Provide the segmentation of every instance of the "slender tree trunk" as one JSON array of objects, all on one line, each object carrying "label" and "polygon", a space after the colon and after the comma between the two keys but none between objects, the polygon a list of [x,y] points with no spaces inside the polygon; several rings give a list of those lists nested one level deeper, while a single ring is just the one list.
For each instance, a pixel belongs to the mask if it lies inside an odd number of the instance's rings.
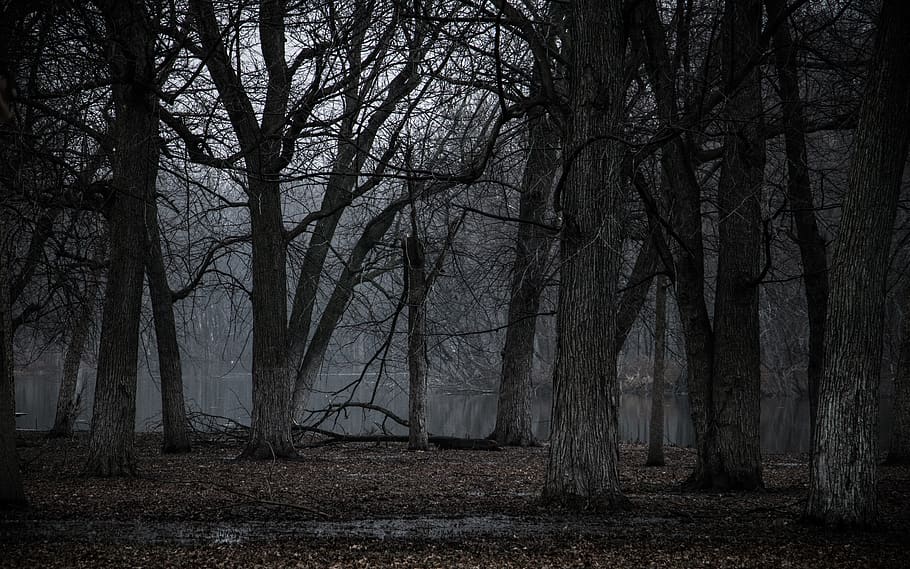
[{"label": "slender tree trunk", "polygon": [[888,447],[888,464],[910,464],[910,287],[906,288],[904,295],[901,318],[901,331],[900,358],[894,378],[894,392],[893,405],[891,413],[891,442]]},{"label": "slender tree trunk", "polygon": [[[705,258],[702,226],[701,189],[694,170],[690,144],[683,137],[674,137],[662,148],[661,159],[662,176],[666,180],[673,180],[674,191],[668,196],[670,222],[676,233],[669,245],[674,260],[675,296],[685,342],[688,395],[696,442],[697,456],[696,465],[686,485],[693,487],[710,487],[712,479],[710,473],[718,469],[716,448],[716,426],[713,401],[714,332],[705,301]],[[655,0],[647,0],[638,4],[636,15],[640,18],[643,46],[647,48],[646,69],[656,94],[662,127],[672,126],[679,118],[676,85],[678,69],[672,62]]]},{"label": "slender tree trunk", "polygon": [[142,2],[98,1],[110,39],[109,63],[114,81],[112,89],[115,106],[115,117],[112,127],[116,150],[112,157],[112,186],[115,194],[107,212],[111,248],[108,279],[105,295],[89,453],[86,468],[88,474],[103,476],[134,475],[136,469],[133,447],[135,419],[138,343],[146,242],[145,211],[153,199],[158,165],[158,119],[150,112],[157,106],[157,96],[146,86],[155,84],[154,33]]},{"label": "slender tree trunk", "polygon": [[646,235],[641,245],[631,272],[625,286],[625,290],[618,308],[615,340],[618,350],[622,350],[630,332],[647,300],[652,281],[661,266],[660,256],[657,243],[662,237],[656,235],[652,232],[660,229],[652,227],[650,233]]},{"label": "slender tree trunk", "polygon": [[[316,381],[335,329],[342,318],[349,302],[353,296],[357,282],[367,256],[374,246],[381,241],[391,226],[399,210],[399,204],[391,204],[369,222],[355,245],[324,309],[309,344],[300,344],[290,341],[290,354],[297,354],[297,350],[304,350],[304,354],[295,374],[292,413],[299,415],[304,408],[307,399]],[[288,334],[300,333],[299,329],[291,325]],[[295,355],[295,362],[300,357]]]},{"label": "slender tree trunk", "polygon": [[[52,438],[72,436],[78,408],[77,401],[78,375],[95,311],[99,289],[100,271],[93,270],[88,280],[79,313],[73,326],[72,334],[65,353],[62,378],[58,393],[55,418],[53,426],[47,435]],[[104,256],[100,254],[94,259],[100,263]]]},{"label": "slender tree trunk", "polygon": [[428,291],[424,249],[416,233],[403,239],[405,274],[408,290],[407,298],[408,314],[408,358],[409,380],[409,450],[428,450],[427,413],[427,367],[426,344],[426,316],[425,305]]},{"label": "slender tree trunk", "polygon": [[557,165],[558,151],[555,144],[558,134],[543,109],[539,108],[532,112],[529,118],[528,158],[523,175],[519,206],[519,217],[534,223],[519,223],[512,275],[511,294],[505,343],[502,353],[502,362],[495,428],[491,437],[502,445],[527,446],[536,444],[532,421],[532,372],[535,332],[541,296],[545,282],[551,239],[539,225],[545,221],[551,189]]},{"label": "slender tree trunk", "polygon": [[[712,487],[751,490],[762,486],[759,433],[760,381],[759,295],[758,282],[762,262],[761,197],[765,159],[764,137],[761,131],[761,74],[756,66],[725,104],[723,115],[727,130],[724,136],[724,152],[718,191],[719,241],[717,280],[714,310],[714,331],[715,351],[712,390],[716,436],[717,468],[710,473]],[[762,18],[761,0],[727,0],[724,21],[725,76],[734,78],[754,53],[758,53]]]},{"label": "slender tree trunk", "polygon": [[666,300],[669,284],[665,276],[659,276],[656,283],[655,298],[654,358],[652,387],[651,392],[651,408],[649,432],[649,445],[646,466],[661,466],[665,465],[664,450],[664,402],[665,380],[665,360],[667,329]]},{"label": "slender tree trunk", "polygon": [[335,170],[326,186],[326,191],[320,209],[327,214],[317,221],[302,261],[293,300],[289,324],[289,360],[295,373],[293,377],[294,385],[295,413],[299,413],[303,408],[315,381],[315,374],[322,362],[321,357],[315,366],[306,361],[315,305],[321,278],[338,224],[351,198],[351,187],[353,183],[343,171],[352,158],[352,150],[349,144],[341,144],[336,159]]},{"label": "slender tree trunk", "polygon": [[879,30],[853,144],[853,156],[833,260],[826,327],[825,372],[821,381],[815,444],[811,467],[806,518],[830,525],[869,525],[877,522],[878,508],[876,493],[878,401],[886,272],[902,174],[910,144],[910,17],[910,4],[902,0],[884,0],[879,20]]},{"label": "slender tree trunk", "polygon": [[148,234],[146,271],[155,327],[160,375],[160,385],[162,401],[162,420],[163,434],[162,453],[181,453],[190,451],[190,446],[183,390],[182,369],[173,308],[173,296],[168,281],[161,248],[156,205],[152,203],[148,209],[147,230]]},{"label": "slender tree trunk", "polygon": [[693,170],[688,147],[681,139],[669,143],[661,159],[663,172],[669,177],[675,174],[678,183],[671,208],[671,222],[681,240],[671,241],[671,249],[674,257],[676,282],[675,296],[684,336],[687,367],[687,389],[696,442],[696,465],[686,485],[693,487],[710,487],[712,478],[709,473],[717,469],[715,448],[716,432],[713,416],[713,401],[714,335],[707,309],[704,287],[705,280],[701,206],[701,192]]},{"label": "slender tree trunk", "polygon": [[[810,419],[813,440],[818,402],[818,387],[823,369],[824,347],[824,328],[827,309],[828,271],[825,240],[818,229],[808,167],[805,128],[806,120],[799,85],[797,59],[797,48],[792,41],[788,19],[782,19],[773,37],[776,73],[778,78],[782,110],[788,178],[787,187],[789,200],[796,229],[796,240],[800,250],[807,307],[809,332],[809,347],[807,377]],[[768,13],[772,18],[786,9],[786,0],[765,0]]]},{"label": "slender tree trunk", "polygon": [[[353,282],[339,281],[332,293],[333,299],[346,298],[343,304],[330,306],[331,312],[320,317],[311,341],[309,335],[313,320],[314,307],[326,261],[338,225],[347,208],[364,188],[358,187],[367,161],[373,159],[374,143],[400,103],[422,82],[417,63],[422,60],[429,39],[422,31],[412,38],[410,56],[411,64],[403,67],[387,81],[388,89],[383,100],[368,113],[362,96],[367,64],[361,54],[368,27],[363,27],[349,37],[348,64],[351,74],[343,95],[344,117],[340,122],[339,146],[320,209],[325,215],[316,222],[302,264],[293,299],[288,332],[289,358],[293,373],[294,395],[294,413],[302,412],[313,386],[328,343],[352,293]],[[367,251],[381,239],[381,234],[364,250],[352,252],[344,274],[357,274]],[[371,3],[356,3],[355,18],[366,19],[373,17]],[[367,232],[375,232],[371,225],[362,236],[357,244],[366,243]],[[387,210],[380,214],[380,218],[387,218]],[[373,175],[385,170],[381,165]],[[359,254],[360,262],[354,262]]]},{"label": "slender tree trunk", "polygon": [[557,345],[549,458],[543,494],[545,499],[577,508],[611,508],[625,503],[618,476],[618,407],[617,348],[615,341],[618,278],[621,266],[622,219],[621,212],[623,147],[615,141],[624,110],[626,37],[624,32],[623,3],[618,0],[577,1],[573,4],[569,32],[571,39],[568,51],[571,117],[568,132],[568,175],[562,192],[563,234],[561,244],[561,277],[557,321]]},{"label": "slender tree trunk", "polygon": [[904,292],[901,326],[900,352],[898,369],[894,379],[894,387],[891,436],[887,460],[888,464],[910,464],[910,286]]},{"label": "slender tree trunk", "polygon": [[10,292],[11,270],[10,266],[11,234],[11,224],[6,212],[0,212],[0,221],[4,225],[0,229],[0,509],[11,506],[21,506],[27,504],[21,477],[16,446],[14,373],[12,351],[13,335],[11,317]]}]

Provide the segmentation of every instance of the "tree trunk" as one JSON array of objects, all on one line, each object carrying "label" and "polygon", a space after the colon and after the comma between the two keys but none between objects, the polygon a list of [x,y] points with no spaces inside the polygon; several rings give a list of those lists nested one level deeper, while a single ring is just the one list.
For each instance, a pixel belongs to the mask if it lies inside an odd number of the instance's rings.
[{"label": "tree trunk", "polygon": [[110,262],[104,305],[89,453],[86,468],[88,474],[102,476],[134,475],[136,470],[133,448],[139,326],[144,270],[146,230],[145,211],[153,199],[158,165],[158,119],[149,112],[157,106],[157,96],[149,87],[155,80],[154,35],[143,3],[108,0],[97,4],[103,13],[110,40],[109,64],[114,81],[112,87],[115,110],[112,131],[116,149],[112,156],[112,184],[115,194],[107,210],[110,244]]},{"label": "tree trunk", "polygon": [[322,363],[322,357],[318,358],[318,362],[306,361],[307,353],[311,351],[308,345],[316,300],[319,290],[321,278],[338,224],[351,198],[351,187],[355,182],[342,171],[349,166],[352,150],[349,144],[341,144],[335,162],[336,170],[329,179],[320,209],[327,214],[317,220],[301,264],[294,295],[288,328],[289,360],[295,373],[292,379],[294,386],[294,413],[298,414],[304,409],[305,403],[314,384],[317,372]]},{"label": "tree trunk", "polygon": [[701,192],[693,170],[688,147],[681,139],[669,142],[661,159],[663,172],[669,177],[676,173],[677,186],[671,212],[671,223],[681,240],[670,242],[674,259],[676,280],[675,295],[681,325],[684,334],[687,368],[687,389],[696,442],[696,465],[686,484],[693,487],[711,486],[709,473],[714,469],[716,428],[713,419],[713,401],[714,335],[705,300],[704,249],[700,201]]},{"label": "tree trunk", "polygon": [[[78,377],[81,363],[96,307],[99,285],[100,271],[93,270],[89,276],[79,313],[73,326],[72,334],[65,353],[62,378],[58,393],[55,418],[53,426],[49,432],[47,437],[67,437],[72,436],[78,408],[77,399]],[[103,261],[103,254],[97,254],[95,260],[99,263]]]},{"label": "tree trunk", "polygon": [[252,294],[253,334],[252,405],[250,437],[240,458],[267,459],[297,456],[291,438],[291,392],[287,336],[287,278],[285,233],[283,228],[280,177],[283,161],[281,154],[281,134],[287,115],[291,84],[285,50],[286,34],[285,27],[286,3],[276,0],[262,0],[259,4],[259,43],[266,72],[266,94],[261,111],[261,124],[238,71],[233,68],[213,3],[208,0],[191,0],[189,4],[196,24],[200,41],[207,53],[205,64],[222,100],[244,155],[252,242]]},{"label": "tree trunk", "polygon": [[[716,423],[716,461],[712,461],[711,486],[724,489],[754,489],[762,486],[759,433],[760,367],[759,279],[762,259],[761,198],[765,160],[764,136],[761,130],[761,76],[758,67],[754,67],[726,103],[722,115],[727,131],[724,136],[724,152],[718,191],[719,241],[717,280],[714,308],[714,331],[715,351],[712,388],[713,419]],[[760,52],[759,37],[761,33],[762,7],[760,0],[727,0],[724,21],[724,71],[726,77],[735,77],[753,54]]]},{"label": "tree trunk", "polygon": [[669,286],[666,276],[658,276],[656,284],[655,299],[654,356],[649,434],[649,445],[646,466],[661,466],[665,465],[664,450],[664,406],[665,376],[665,360],[667,329],[666,304],[667,290]]},{"label": "tree trunk", "polygon": [[885,284],[891,238],[902,175],[910,143],[910,17],[910,4],[902,0],[884,0],[879,21],[879,30],[853,143],[853,156],[848,179],[848,192],[844,199],[840,231],[835,248],[826,326],[826,367],[820,387],[816,437],[811,467],[806,518],[830,525],[874,525],[879,511],[876,496],[878,391],[880,375]]},{"label": "tree trunk", "polygon": [[[806,299],[809,331],[809,346],[807,376],[810,419],[813,441],[818,402],[818,387],[823,369],[824,347],[824,328],[827,309],[828,271],[825,241],[820,232],[817,224],[808,166],[805,129],[806,121],[799,85],[797,61],[797,49],[792,40],[788,20],[784,18],[773,36],[775,63],[782,105],[782,122],[786,127],[784,132],[788,179],[787,184],[788,196],[796,229],[796,240],[800,250]],[[786,0],[765,0],[769,17],[782,13],[786,8]]]},{"label": "tree trunk", "polygon": [[[344,115],[340,122],[339,145],[320,209],[324,215],[316,223],[302,263],[293,300],[289,326],[289,359],[294,375],[294,414],[302,412],[323,361],[326,347],[353,291],[353,282],[338,281],[332,293],[332,299],[346,298],[343,304],[330,306],[330,312],[321,316],[310,345],[307,345],[322,274],[339,223],[347,208],[364,190],[360,185],[365,163],[374,157],[374,143],[396,108],[421,82],[417,64],[423,57],[425,34],[419,33],[412,40],[410,57],[412,64],[403,67],[387,81],[388,90],[379,105],[367,111],[371,104],[364,100],[362,82],[367,76],[367,63],[362,56],[367,27],[348,37],[348,64],[351,74],[342,98]],[[357,274],[367,252],[383,235],[370,244],[366,242],[366,232],[374,230],[370,227],[361,237],[357,246],[368,245],[367,250],[353,251],[344,275]],[[372,18],[370,3],[358,4],[355,10],[355,18]],[[374,171],[374,177],[363,186],[367,187],[377,180],[375,176],[386,168],[382,166]],[[355,266],[354,259],[359,255],[361,259]],[[387,216],[388,207],[379,217]],[[374,218],[374,222],[386,223]]]},{"label": "tree trunk", "polygon": [[891,436],[887,460],[888,464],[910,464],[910,286],[904,292],[901,326],[900,352],[898,369],[894,379],[894,387]]},{"label": "tree trunk", "polygon": [[[289,351],[296,361],[301,358],[296,355],[298,350],[305,350],[293,380],[293,402],[292,413],[299,416],[304,409],[306,401],[315,383],[336,327],[344,315],[347,306],[352,297],[366,258],[375,245],[381,241],[391,226],[400,208],[400,203],[392,203],[368,223],[352,250],[328,301],[324,308],[309,344],[299,344],[291,339]],[[289,334],[293,335],[301,332],[300,328],[294,328],[293,319],[289,329]],[[308,323],[304,328],[309,329]]]},{"label": "tree trunk", "polygon": [[147,278],[152,307],[158,355],[162,407],[163,453],[183,453],[190,451],[190,445],[183,390],[182,369],[173,308],[173,296],[167,278],[167,273],[162,253],[158,226],[157,205],[151,203],[148,209],[147,231],[148,235],[146,267]]},{"label": "tree trunk", "polygon": [[0,220],[4,224],[0,229],[0,508],[26,505],[26,500],[21,477],[16,445],[14,372],[12,352],[12,329],[10,297],[10,256],[12,235],[10,229],[12,225],[6,217],[6,212],[0,212]]},{"label": "tree trunk", "polygon": [[558,134],[543,109],[537,107],[529,116],[528,157],[523,176],[519,205],[519,217],[532,223],[519,223],[514,264],[512,270],[512,281],[505,343],[502,353],[502,363],[495,429],[490,437],[502,445],[527,446],[536,444],[532,421],[532,372],[535,332],[540,299],[545,282],[551,239],[539,225],[545,221],[549,198],[557,165],[558,151],[554,142]]},{"label": "tree trunk", "polygon": [[408,288],[407,300],[408,312],[408,344],[409,394],[409,450],[428,450],[427,413],[427,367],[426,344],[426,313],[425,306],[428,290],[424,251],[415,229],[415,233],[403,239],[403,247],[406,283]]},{"label": "tree trunk", "polygon": [[[252,233],[253,283],[252,298],[253,320],[252,412],[250,438],[240,457],[256,459],[290,458],[298,456],[291,440],[291,386],[288,366],[287,329],[287,293],[286,248],[283,231],[279,185],[276,175],[265,181],[257,181],[251,176],[249,180],[251,185],[250,208]],[[253,166],[250,171],[262,171]]]},{"label": "tree trunk", "polygon": [[563,227],[557,325],[557,345],[549,458],[543,494],[545,499],[572,507],[609,508],[624,504],[618,473],[618,407],[617,348],[615,342],[618,276],[621,268],[622,220],[621,211],[623,146],[615,141],[624,111],[624,56],[626,49],[622,1],[580,0],[572,5],[569,54],[570,100],[571,117],[568,133],[567,178],[562,193]]},{"label": "tree trunk", "polygon": [[[662,148],[661,159],[662,177],[673,182],[673,190],[669,197],[668,214],[671,226],[676,230],[674,238],[669,245],[674,260],[675,296],[685,342],[688,395],[696,442],[697,456],[696,465],[686,484],[693,487],[710,486],[711,477],[707,474],[716,468],[716,432],[713,409],[714,334],[705,299],[704,241],[702,228],[701,189],[693,165],[691,145],[684,137],[674,137]],[[636,14],[640,19],[643,44],[647,49],[646,70],[656,95],[662,128],[671,127],[679,118],[676,90],[677,70],[672,61],[655,0],[640,2]]]}]

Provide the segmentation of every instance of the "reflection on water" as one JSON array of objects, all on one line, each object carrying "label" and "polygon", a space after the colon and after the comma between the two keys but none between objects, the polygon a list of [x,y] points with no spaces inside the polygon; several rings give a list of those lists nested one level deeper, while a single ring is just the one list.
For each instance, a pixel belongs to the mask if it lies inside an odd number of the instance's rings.
[{"label": "reflection on water", "polygon": [[[431,388],[429,398],[429,429],[432,434],[475,437],[487,436],[495,426],[496,394],[453,394]],[[218,377],[205,377],[200,374],[186,374],[185,395],[190,410],[223,417],[248,424],[251,394],[249,374],[234,373]],[[771,398],[762,400],[760,436],[763,450],[770,453],[807,451],[809,442],[808,403],[806,399]],[[18,373],[16,380],[17,410],[27,414],[17,419],[18,428],[46,430],[53,424],[59,373]],[[407,415],[406,380],[384,382],[377,390],[368,380],[352,395],[330,397],[325,394],[334,391],[356,379],[357,374],[337,374],[323,377],[311,402],[311,407],[320,408],[330,401],[365,401],[374,395],[376,404],[386,407],[400,416]],[[623,441],[647,443],[649,433],[650,397],[626,393],[621,400],[620,428]],[[404,429],[375,412],[359,409],[349,409],[345,412],[329,419],[321,427],[347,433],[374,433],[384,429],[397,434],[405,434]],[[665,442],[672,445],[692,446],[694,439],[687,397],[668,394],[665,398]],[[160,418],[160,393],[157,379],[147,374],[141,374],[137,390],[137,413],[136,428],[143,431],[157,429]],[[539,398],[532,404],[536,436],[544,440],[548,435],[551,401],[547,398]],[[85,374],[86,389],[82,399],[85,403],[76,428],[88,429],[94,379]],[[890,399],[882,399],[880,423],[883,446],[890,431]]]}]

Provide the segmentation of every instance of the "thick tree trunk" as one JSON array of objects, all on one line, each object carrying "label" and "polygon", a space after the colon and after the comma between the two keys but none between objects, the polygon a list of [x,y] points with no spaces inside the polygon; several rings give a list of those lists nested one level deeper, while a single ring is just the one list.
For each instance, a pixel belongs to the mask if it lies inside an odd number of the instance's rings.
[{"label": "thick tree trunk", "polygon": [[16,445],[14,373],[12,351],[12,332],[10,294],[10,252],[12,235],[10,231],[11,223],[7,220],[5,212],[0,212],[0,222],[4,223],[0,230],[0,508],[26,505],[26,500],[21,477]]},{"label": "thick tree trunk", "polygon": [[[759,67],[755,67],[742,82],[738,90],[727,100],[722,114],[727,130],[724,136],[724,152],[718,191],[719,241],[717,280],[714,308],[714,333],[715,349],[712,389],[713,419],[716,423],[716,445],[717,459],[708,475],[714,488],[752,490],[762,486],[759,432],[760,380],[760,328],[758,306],[759,295],[758,286],[762,258],[761,197],[765,159],[764,137],[761,128],[762,105]],[[727,77],[735,77],[753,54],[758,53],[762,18],[761,0],[727,0],[724,22],[724,72]]]},{"label": "thick tree trunk", "polygon": [[531,406],[532,400],[532,372],[535,332],[541,295],[544,287],[551,242],[550,236],[538,225],[545,221],[551,189],[557,166],[558,150],[555,144],[558,134],[543,109],[537,109],[529,115],[528,157],[522,180],[522,190],[519,200],[519,217],[534,223],[519,223],[512,275],[511,293],[505,342],[502,354],[502,362],[495,428],[490,437],[502,445],[527,446],[536,444],[533,430]]},{"label": "thick tree trunk", "polygon": [[621,214],[623,146],[615,141],[624,110],[624,56],[626,49],[622,1],[578,1],[573,4],[570,24],[569,71],[572,114],[568,131],[567,180],[562,192],[563,228],[557,326],[557,345],[549,458],[543,494],[547,500],[574,507],[609,508],[624,504],[618,473],[618,407],[617,348],[615,343],[618,276],[621,268],[622,218]]},{"label": "thick tree trunk", "polygon": [[[93,270],[87,283],[80,310],[72,329],[72,333],[64,357],[63,372],[58,394],[54,424],[49,432],[47,437],[68,437],[72,435],[78,409],[77,400],[78,376],[81,363],[96,307],[99,285],[100,274]],[[97,255],[96,261],[103,261],[102,255]]]},{"label": "thick tree trunk", "polygon": [[[288,365],[287,328],[287,292],[286,247],[283,231],[279,183],[276,175],[265,181],[258,181],[250,176],[253,274],[252,307],[253,311],[253,330],[252,411],[250,439],[240,457],[258,459],[291,458],[297,455],[291,439],[291,386]],[[253,166],[250,171],[262,171]]]},{"label": "thick tree trunk", "polygon": [[267,459],[297,456],[291,438],[291,391],[287,335],[287,277],[285,232],[283,227],[280,176],[283,165],[281,133],[287,117],[291,83],[285,52],[286,35],[285,28],[286,4],[278,0],[262,0],[259,4],[259,42],[267,77],[260,124],[252,102],[228,53],[213,2],[206,0],[190,0],[190,5],[201,43],[208,53],[205,64],[217,88],[245,157],[248,205],[252,240],[252,295],[253,333],[252,405],[250,437],[240,458]]},{"label": "thick tree trunk", "polygon": [[136,466],[133,449],[139,325],[144,271],[146,231],[145,210],[153,200],[158,164],[158,120],[151,112],[157,105],[156,94],[147,87],[155,81],[154,34],[142,3],[109,0],[99,3],[111,41],[110,68],[115,81],[112,88],[116,114],[112,127],[116,150],[112,157],[112,184],[115,194],[107,212],[110,243],[110,262],[104,305],[89,453],[86,468],[88,474],[102,476],[134,475]]},{"label": "thick tree trunk", "polygon": [[876,493],[878,401],[886,272],[901,179],[910,143],[910,17],[910,4],[902,0],[884,0],[879,20],[879,32],[859,116],[840,228],[833,259],[826,327],[825,370],[820,387],[815,447],[811,463],[807,518],[830,525],[868,525],[876,523],[878,512]]},{"label": "thick tree trunk", "polygon": [[901,326],[900,352],[898,369],[894,379],[894,387],[891,436],[887,460],[888,464],[910,464],[910,286],[904,292]]},{"label": "thick tree trunk", "polygon": [[[787,126],[784,131],[788,181],[787,186],[789,200],[796,229],[796,240],[800,250],[807,307],[809,334],[809,344],[807,380],[811,429],[814,433],[818,402],[818,387],[823,369],[824,347],[824,328],[827,309],[828,271],[825,241],[819,230],[816,218],[808,167],[805,129],[806,121],[799,85],[797,59],[797,48],[792,41],[788,20],[783,18],[773,37],[776,73],[778,78],[782,110],[782,123]],[[772,18],[786,9],[786,0],[765,0],[768,13]]]},{"label": "thick tree trunk", "polygon": [[156,338],[160,376],[163,436],[162,453],[181,453],[190,451],[190,445],[183,390],[182,369],[173,308],[173,296],[168,281],[161,248],[156,205],[152,203],[148,209],[147,231],[148,235],[147,249],[146,272],[152,307]]},{"label": "thick tree trunk", "polygon": [[427,413],[427,372],[426,339],[426,313],[425,306],[428,290],[424,251],[416,232],[403,239],[403,247],[405,275],[408,289],[407,299],[408,313],[408,339],[407,346],[409,377],[409,450],[428,450]]},{"label": "thick tree trunk", "polygon": [[655,296],[654,356],[652,386],[651,391],[651,407],[649,433],[649,445],[646,466],[661,466],[665,465],[664,450],[664,402],[665,380],[665,360],[667,329],[666,304],[667,291],[669,284],[665,276],[657,277]]}]

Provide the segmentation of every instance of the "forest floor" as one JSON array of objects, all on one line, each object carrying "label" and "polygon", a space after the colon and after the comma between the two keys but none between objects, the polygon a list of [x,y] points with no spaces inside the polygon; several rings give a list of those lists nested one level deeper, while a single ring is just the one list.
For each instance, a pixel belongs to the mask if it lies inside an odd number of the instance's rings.
[{"label": "forest floor", "polygon": [[686,492],[680,488],[695,461],[692,449],[667,448],[667,467],[644,467],[645,447],[625,444],[621,452],[621,477],[631,508],[608,514],[578,514],[556,510],[539,500],[547,458],[546,448],[508,449],[498,452],[458,450],[409,451],[401,444],[348,443],[301,449],[300,461],[235,462],[241,447],[237,441],[198,438],[192,454],[163,456],[158,451],[160,437],[140,434],[137,439],[139,477],[131,479],[100,479],[81,476],[88,447],[84,433],[68,440],[47,440],[39,433],[19,433],[19,451],[30,508],[0,514],[0,566],[9,567],[491,567],[907,567],[910,556],[910,467],[882,466],[879,486],[882,524],[872,531],[834,531],[803,524],[799,519],[806,495],[807,463],[804,455],[770,455],[764,459],[765,491],[753,493]]}]

